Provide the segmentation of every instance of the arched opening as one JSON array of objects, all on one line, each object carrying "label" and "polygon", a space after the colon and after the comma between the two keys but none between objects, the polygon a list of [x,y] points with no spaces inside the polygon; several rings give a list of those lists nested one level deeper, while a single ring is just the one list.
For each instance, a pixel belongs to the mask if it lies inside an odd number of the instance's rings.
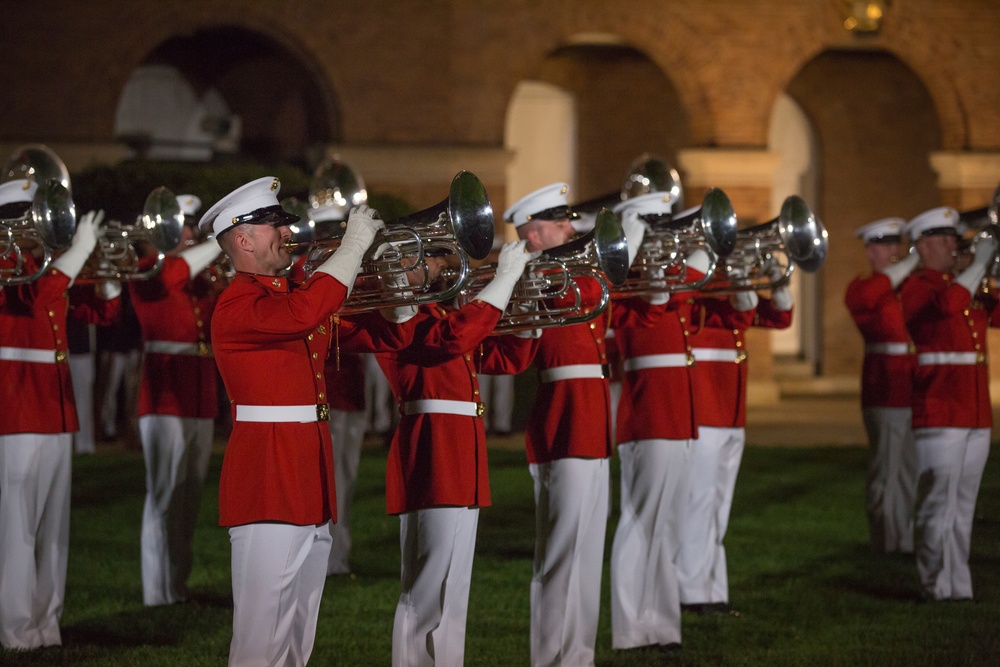
[{"label": "arched opening", "polygon": [[[531,81],[521,83],[511,102],[507,119],[506,145],[515,151],[515,162],[509,175],[507,199],[513,201],[534,189],[562,179],[571,184],[570,201],[581,201],[607,193],[619,186],[629,164],[642,152],[655,153],[675,166],[677,150],[688,141],[688,121],[676,89],[658,67],[640,51],[606,36],[587,44],[582,38],[570,45],[559,48],[542,61]],[[564,124],[544,132],[541,128],[556,121]],[[532,121],[533,109],[539,110],[538,121]]]},{"label": "arched opening", "polygon": [[940,203],[935,174],[929,165],[929,154],[940,148],[940,129],[931,97],[918,76],[894,55],[880,51],[832,51],[821,54],[804,66],[785,90],[807,117],[816,142],[815,170],[818,184],[814,201],[807,200],[829,231],[829,251],[823,268],[816,274],[822,288],[802,295],[802,299],[816,298],[818,328],[815,336],[822,348],[816,359],[816,370],[823,375],[858,375],[863,351],[862,342],[842,301],[846,286],[855,275],[868,271],[860,243],[853,237],[854,230],[867,222],[890,215],[908,218]]},{"label": "arched opening", "polygon": [[184,159],[205,160],[221,154],[240,153],[262,161],[301,161],[316,147],[339,139],[339,116],[334,104],[327,105],[322,89],[298,57],[272,39],[243,29],[222,26],[171,38],[159,45],[133,73],[124,88],[117,111],[115,135],[130,144],[138,156],[159,159]]}]

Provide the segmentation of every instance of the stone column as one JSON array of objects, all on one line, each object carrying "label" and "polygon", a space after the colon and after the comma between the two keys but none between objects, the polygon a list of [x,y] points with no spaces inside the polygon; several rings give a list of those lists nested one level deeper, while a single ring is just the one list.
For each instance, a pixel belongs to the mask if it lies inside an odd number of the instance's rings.
[{"label": "stone column", "polygon": [[[772,219],[772,192],[775,174],[781,161],[780,154],[762,149],[696,149],[683,149],[678,152],[679,167],[682,172],[685,207],[697,206],[704,194],[710,187],[719,187],[727,194],[742,221],[741,226]],[[769,405],[777,403],[780,398],[779,386],[774,377],[769,330],[752,328],[747,334],[748,362],[748,405]]]}]

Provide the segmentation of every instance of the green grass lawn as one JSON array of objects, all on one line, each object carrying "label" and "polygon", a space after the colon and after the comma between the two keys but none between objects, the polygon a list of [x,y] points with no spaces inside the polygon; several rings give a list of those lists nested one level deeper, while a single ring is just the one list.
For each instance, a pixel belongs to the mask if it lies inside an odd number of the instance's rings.
[{"label": "green grass lawn", "polygon": [[[746,453],[737,488],[727,547],[730,561],[731,601],[739,616],[684,616],[683,649],[675,654],[611,651],[607,571],[597,647],[598,665],[1000,665],[1000,466],[991,459],[981,490],[973,538],[972,570],[977,601],[961,603],[920,603],[913,558],[874,556],[867,550],[863,492],[867,452],[859,448],[750,448]],[[222,455],[214,455],[195,545],[194,599],[187,604],[153,608],[142,607],[139,565],[139,529],[144,489],[143,464],[139,453],[105,453],[74,459],[72,523],[62,647],[26,653],[0,652],[1,665],[89,665],[153,667],[159,665],[225,665],[231,625],[228,533],[216,525],[218,473]],[[522,451],[490,450],[494,506],[482,511],[468,622],[466,665],[528,665],[528,593],[533,545],[533,490]],[[354,517],[354,576],[328,579],[311,665],[389,665],[392,621],[398,592],[398,519],[384,515],[384,450],[371,446],[363,456]],[[618,512],[614,507],[609,525],[608,550]]]}]

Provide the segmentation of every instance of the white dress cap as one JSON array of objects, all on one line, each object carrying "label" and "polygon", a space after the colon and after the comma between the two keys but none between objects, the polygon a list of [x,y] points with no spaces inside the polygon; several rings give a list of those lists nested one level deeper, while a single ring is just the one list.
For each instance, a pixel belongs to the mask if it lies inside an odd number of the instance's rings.
[{"label": "white dress cap", "polygon": [[186,216],[191,216],[195,215],[202,205],[200,198],[195,195],[189,194],[182,194],[175,197],[182,213]]},{"label": "white dress cap", "polygon": [[38,187],[37,183],[32,180],[24,179],[16,179],[0,184],[0,206],[12,203],[30,203],[35,195]]},{"label": "white dress cap", "polygon": [[[567,194],[569,186],[565,183],[554,183],[529,194],[511,206],[504,214],[504,220],[513,224],[518,227],[533,219],[538,214],[547,212],[551,210],[567,207]],[[536,219],[564,219],[570,216],[559,212],[556,217],[539,217]]]},{"label": "white dress cap", "polygon": [[855,232],[855,236],[860,239],[865,243],[882,240],[888,238],[896,240],[902,235],[906,220],[899,217],[888,217],[871,222],[858,228]]},{"label": "white dress cap", "polygon": [[915,241],[931,230],[946,228],[950,228],[957,233],[957,226],[959,219],[958,211],[950,207],[937,207],[924,212],[911,219],[904,227],[904,231],[911,240]]},{"label": "white dress cap", "polygon": [[633,211],[639,215],[670,215],[674,199],[670,192],[655,192],[632,197],[614,205],[613,212],[617,214],[621,214],[628,211]]},{"label": "white dress cap", "polygon": [[257,224],[281,220],[288,224],[300,218],[285,211],[278,202],[277,195],[280,190],[280,181],[277,177],[266,176],[246,184],[235,190],[215,204],[202,217],[198,226],[205,232],[212,232],[217,239],[221,233],[242,223]]}]

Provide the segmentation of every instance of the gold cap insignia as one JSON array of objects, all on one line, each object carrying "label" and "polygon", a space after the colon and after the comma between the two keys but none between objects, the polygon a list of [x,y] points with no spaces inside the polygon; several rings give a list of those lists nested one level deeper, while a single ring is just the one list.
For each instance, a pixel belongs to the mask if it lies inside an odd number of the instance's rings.
[{"label": "gold cap insignia", "polygon": [[274,179],[271,184],[270,189],[272,191],[277,191],[280,186],[280,182],[278,178],[274,178]]}]

